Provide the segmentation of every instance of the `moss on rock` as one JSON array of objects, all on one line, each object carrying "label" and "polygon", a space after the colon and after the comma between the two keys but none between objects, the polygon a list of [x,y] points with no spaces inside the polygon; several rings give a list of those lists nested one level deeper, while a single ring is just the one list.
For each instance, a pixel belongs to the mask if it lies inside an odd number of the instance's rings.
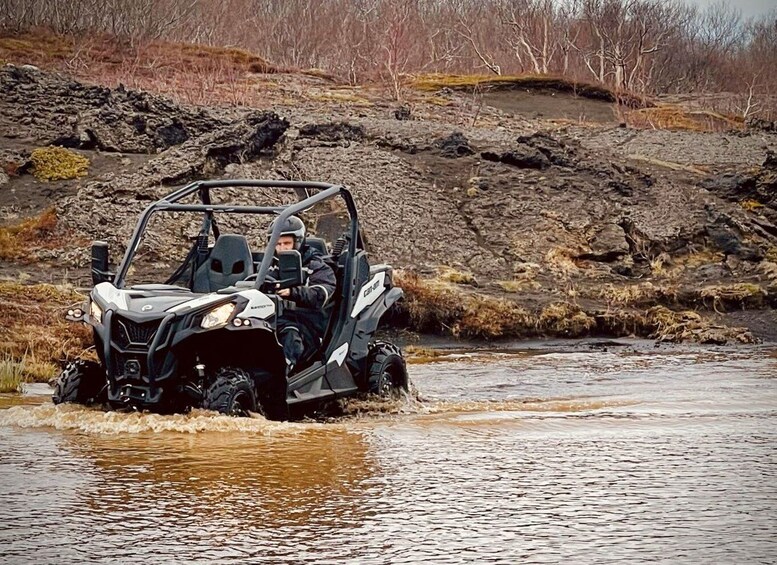
[{"label": "moss on rock", "polygon": [[43,148],[38,148],[33,151],[31,157],[33,165],[33,173],[36,178],[43,181],[68,180],[86,176],[88,172],[89,160],[85,157],[65,148],[52,146]]}]

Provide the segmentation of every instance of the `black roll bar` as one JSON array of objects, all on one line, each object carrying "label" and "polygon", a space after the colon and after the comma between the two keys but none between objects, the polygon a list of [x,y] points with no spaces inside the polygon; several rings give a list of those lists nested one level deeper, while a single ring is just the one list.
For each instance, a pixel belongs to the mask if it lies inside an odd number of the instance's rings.
[{"label": "black roll bar", "polygon": [[[349,255],[353,256],[356,252],[357,245],[362,245],[360,236],[357,211],[352,196],[348,190],[341,185],[319,182],[272,180],[237,179],[229,180],[195,181],[176,190],[158,201],[151,204],[144,210],[139,219],[114,279],[114,285],[118,288],[123,288],[129,266],[138,248],[145,230],[152,215],[159,211],[201,212],[210,214],[217,212],[244,214],[278,214],[278,220],[274,224],[267,245],[267,249],[274,249],[280,236],[281,226],[288,217],[302,212],[323,201],[339,196],[343,198],[350,217],[350,228]],[[246,188],[295,189],[299,197],[301,190],[307,191],[311,189],[320,191],[294,204],[274,207],[211,204],[210,190],[229,187]],[[273,253],[265,253],[256,276],[255,288],[261,288],[271,265]],[[202,204],[180,204],[176,202],[194,193],[199,193]]]}]

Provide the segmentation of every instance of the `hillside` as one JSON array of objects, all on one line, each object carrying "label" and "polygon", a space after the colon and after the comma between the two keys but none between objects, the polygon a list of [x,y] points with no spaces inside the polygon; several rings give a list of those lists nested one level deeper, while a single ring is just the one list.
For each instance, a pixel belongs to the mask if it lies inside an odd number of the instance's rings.
[{"label": "hillside", "polygon": [[[709,114],[686,114],[697,125],[674,130],[629,126],[618,106],[604,98],[544,85],[481,89],[419,85],[402,107],[369,89],[338,98],[341,87],[309,75],[274,73],[266,104],[249,108],[183,105],[153,93],[85,84],[65,75],[26,66],[7,65],[0,70],[0,202],[0,276],[11,281],[87,285],[88,244],[91,239],[108,239],[114,259],[119,258],[139,212],[154,198],[196,178],[288,178],[341,182],[354,191],[373,259],[399,267],[409,297],[394,323],[415,330],[477,338],[534,336],[633,335],[723,343],[774,337],[777,267],[777,214],[775,198],[777,136],[766,128],[744,128],[741,123],[708,125]],[[52,145],[64,147],[88,160],[86,175],[66,180],[41,180],[32,158],[35,150]],[[277,99],[278,83],[299,94],[304,85],[317,88],[316,95]],[[16,321],[6,323],[4,342],[10,344]],[[248,76],[259,90],[266,75],[255,73]],[[158,232],[162,242],[176,230]]]}]

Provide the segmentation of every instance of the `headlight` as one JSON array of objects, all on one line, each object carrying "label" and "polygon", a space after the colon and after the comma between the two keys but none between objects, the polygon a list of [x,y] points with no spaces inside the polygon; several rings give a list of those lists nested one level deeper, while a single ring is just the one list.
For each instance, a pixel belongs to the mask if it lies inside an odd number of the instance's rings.
[{"label": "headlight", "polygon": [[228,303],[213,309],[205,315],[201,323],[201,327],[204,329],[210,329],[226,325],[230,317],[233,313],[236,307],[234,303]]},{"label": "headlight", "polygon": [[103,312],[101,308],[95,301],[91,301],[90,306],[90,314],[91,318],[99,324],[103,323],[102,322],[102,318]]}]

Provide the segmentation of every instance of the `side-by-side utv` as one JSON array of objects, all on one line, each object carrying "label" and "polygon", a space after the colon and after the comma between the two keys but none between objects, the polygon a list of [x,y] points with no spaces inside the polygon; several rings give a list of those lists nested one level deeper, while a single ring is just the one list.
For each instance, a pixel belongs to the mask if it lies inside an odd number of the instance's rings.
[{"label": "side-by-side utv", "polygon": [[[92,325],[98,362],[79,360],[69,363],[55,381],[54,404],[69,402],[157,412],[183,412],[197,406],[237,416],[256,411],[276,420],[303,414],[326,401],[359,393],[394,394],[408,387],[405,363],[398,347],[373,339],[381,317],[403,294],[393,283],[389,265],[369,265],[352,196],[345,187],[324,183],[259,180],[196,181],[149,205],[141,215],[124,256],[115,273],[109,272],[108,249],[104,241],[92,244],[92,277],[94,285],[86,304],[68,311],[67,319]],[[307,352],[290,371],[276,333],[277,321],[286,309],[299,307],[275,293],[306,282],[299,250],[275,252],[284,220],[331,199],[342,199],[350,219],[346,230],[329,248],[323,238],[307,237],[307,245],[315,247],[336,273],[337,291],[324,308],[329,321],[322,343]],[[189,212],[202,217],[199,232],[185,259],[171,276],[156,284],[124,285],[152,215],[160,212]],[[211,194],[230,187],[295,191],[299,202],[278,206],[250,206],[212,203]],[[220,233],[218,219],[221,214],[253,214],[276,218],[262,251],[252,251],[246,235]],[[197,205],[180,202],[191,196],[200,196]]]}]

